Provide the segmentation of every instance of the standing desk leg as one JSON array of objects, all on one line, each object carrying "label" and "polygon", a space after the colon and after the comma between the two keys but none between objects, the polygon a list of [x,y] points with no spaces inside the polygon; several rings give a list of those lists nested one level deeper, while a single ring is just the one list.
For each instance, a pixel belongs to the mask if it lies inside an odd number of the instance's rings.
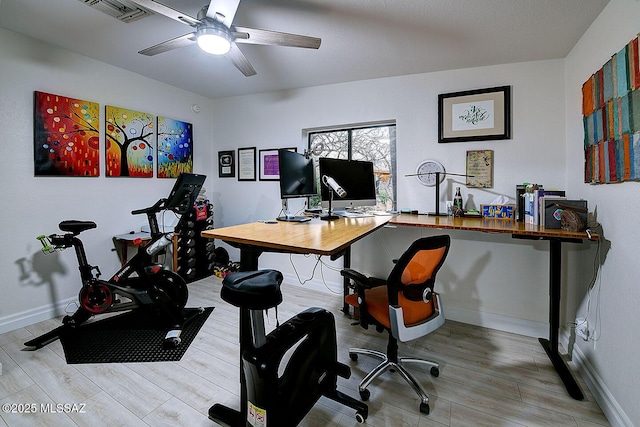
[{"label": "standing desk leg", "polygon": [[550,299],[549,316],[550,326],[549,339],[539,338],[539,341],[543,347],[564,384],[570,396],[577,400],[582,400],[584,396],[572,374],[559,353],[558,348],[561,290],[561,241],[558,239],[550,239],[550,268],[549,285]]},{"label": "standing desk leg", "polygon": [[[342,310],[345,315],[350,315],[350,310],[349,305],[345,302],[344,298],[349,294],[349,289],[350,281],[347,277],[343,277],[343,308]],[[349,247],[343,252],[343,268],[350,268],[351,264],[351,248]]]}]

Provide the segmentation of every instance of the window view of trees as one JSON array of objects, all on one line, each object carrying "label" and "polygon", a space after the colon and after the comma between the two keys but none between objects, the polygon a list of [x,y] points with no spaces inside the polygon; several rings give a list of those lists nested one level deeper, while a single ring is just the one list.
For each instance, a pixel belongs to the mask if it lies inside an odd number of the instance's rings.
[{"label": "window view of trees", "polygon": [[[396,124],[388,124],[364,127],[353,127],[346,129],[338,129],[327,131],[309,132],[308,137],[309,150],[313,155],[315,160],[320,157],[367,161],[374,162],[374,174],[377,197],[377,210],[396,210]],[[317,200],[312,200],[311,205],[319,203],[319,196]]]}]

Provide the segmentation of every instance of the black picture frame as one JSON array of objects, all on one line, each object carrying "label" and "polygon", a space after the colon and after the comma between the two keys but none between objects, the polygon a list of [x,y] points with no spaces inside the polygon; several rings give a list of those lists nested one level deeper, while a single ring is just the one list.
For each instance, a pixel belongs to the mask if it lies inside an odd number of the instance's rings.
[{"label": "black picture frame", "polygon": [[505,86],[496,87],[449,93],[438,95],[438,143],[496,140],[511,139],[511,86]]},{"label": "black picture frame", "polygon": [[219,178],[235,177],[235,150],[226,150],[224,151],[218,151]]},{"label": "black picture frame", "polygon": [[238,181],[256,181],[256,147],[246,147],[244,148],[238,148],[237,165],[238,163]]}]

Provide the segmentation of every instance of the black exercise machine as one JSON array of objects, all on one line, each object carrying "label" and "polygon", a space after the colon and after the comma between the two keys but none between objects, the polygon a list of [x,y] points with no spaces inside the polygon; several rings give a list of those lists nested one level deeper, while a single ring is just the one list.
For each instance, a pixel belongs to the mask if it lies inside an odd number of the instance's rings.
[{"label": "black exercise machine", "polygon": [[[283,274],[274,270],[255,271],[234,273],[226,277],[222,282],[221,299],[240,308],[240,372],[241,392],[240,412],[216,403],[209,411],[209,418],[226,426],[238,427],[247,426],[283,427],[296,426],[305,416],[322,395],[356,410],[356,420],[361,423],[368,417],[368,405],[337,390],[337,377],[350,378],[350,367],[337,361],[337,348],[334,315],[321,308],[310,308],[296,315],[265,336],[264,311],[282,303],[281,283]],[[278,376],[279,368],[285,356],[289,357],[282,375]]]}]

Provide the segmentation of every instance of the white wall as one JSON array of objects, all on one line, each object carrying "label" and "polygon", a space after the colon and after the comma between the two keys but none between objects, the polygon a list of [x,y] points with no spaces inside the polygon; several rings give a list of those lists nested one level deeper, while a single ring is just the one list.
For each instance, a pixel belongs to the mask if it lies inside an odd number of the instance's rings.
[{"label": "white wall", "polygon": [[[567,57],[565,68],[567,141],[566,145],[567,161],[566,171],[567,189],[589,200],[590,209],[597,211],[597,220],[601,223],[605,240],[602,253],[600,275],[593,289],[591,314],[589,318],[590,325],[597,325],[597,343],[589,343],[579,340],[575,353],[588,374],[600,389],[602,407],[611,408],[609,418],[614,425],[640,425],[640,408],[637,403],[640,396],[640,373],[637,368],[640,349],[637,330],[638,310],[640,306],[640,293],[635,265],[638,261],[638,243],[640,239],[640,229],[636,215],[640,210],[640,184],[636,182],[600,185],[585,185],[582,180],[583,162],[583,132],[581,110],[581,85],[627,43],[637,36],[640,29],[640,0],[612,0]],[[588,298],[584,296],[587,289],[571,289],[584,297],[575,301],[580,315],[584,316],[587,311]]]},{"label": "white wall", "polygon": [[[465,173],[466,150],[479,149],[494,149],[494,188],[488,191],[462,188],[465,199],[472,193],[476,206],[490,202],[500,193],[515,198],[515,186],[524,182],[539,182],[548,187],[564,187],[565,173],[563,60],[553,60],[380,79],[273,93],[216,100],[214,120],[216,149],[234,149],[240,146],[256,146],[260,149],[294,146],[301,152],[304,148],[302,129],[335,125],[395,119],[397,124],[398,207],[417,209],[421,211],[433,210],[434,189],[421,186],[415,178],[403,176],[414,172],[418,163],[425,158],[438,159],[451,173]],[[490,325],[493,315],[500,319],[500,327],[534,335],[547,335],[548,304],[547,243],[515,240],[508,236],[491,236],[460,232],[455,234],[449,259],[439,276],[441,289],[450,314],[461,320]],[[513,139],[502,141],[437,144],[437,96],[441,93],[510,84],[513,95]],[[216,206],[216,225],[223,226],[276,217],[280,208],[278,182],[242,182],[226,179],[216,179],[214,185],[222,203]],[[386,277],[392,259],[400,254],[414,238],[428,231],[396,229],[376,233],[354,247],[353,266]],[[286,255],[264,254],[259,265],[279,268],[293,282],[298,281]],[[293,256],[299,275],[305,278],[311,276],[315,259]],[[446,199],[452,197],[452,190],[463,181],[451,176],[442,186],[442,211]],[[335,291],[339,288],[340,278],[337,272],[325,271],[324,277]],[[321,276],[317,273],[313,284],[320,288]]]},{"label": "white wall", "polygon": [[[33,91],[41,91],[99,102],[102,120],[104,120],[104,105],[113,105],[194,123],[194,172],[210,173],[212,153],[211,100],[34,40],[0,28],[0,110],[2,114],[0,137],[5,151],[0,160],[0,179],[2,183],[2,243],[0,252],[0,333],[62,313],[53,309],[76,297],[80,287],[78,270],[73,250],[46,256],[40,252],[36,235],[57,233],[59,221],[67,219],[94,220],[99,227],[83,234],[89,261],[100,266],[107,279],[119,264],[114,251],[111,236],[137,229],[146,221],[144,217],[131,215],[130,210],[147,207],[168,193],[175,180],[151,178],[105,178],[104,173],[104,147],[100,158],[101,177],[94,178],[34,177],[33,155]],[[191,104],[198,104],[203,108],[200,114],[192,113]],[[104,121],[101,125],[101,148],[104,146]]]}]

